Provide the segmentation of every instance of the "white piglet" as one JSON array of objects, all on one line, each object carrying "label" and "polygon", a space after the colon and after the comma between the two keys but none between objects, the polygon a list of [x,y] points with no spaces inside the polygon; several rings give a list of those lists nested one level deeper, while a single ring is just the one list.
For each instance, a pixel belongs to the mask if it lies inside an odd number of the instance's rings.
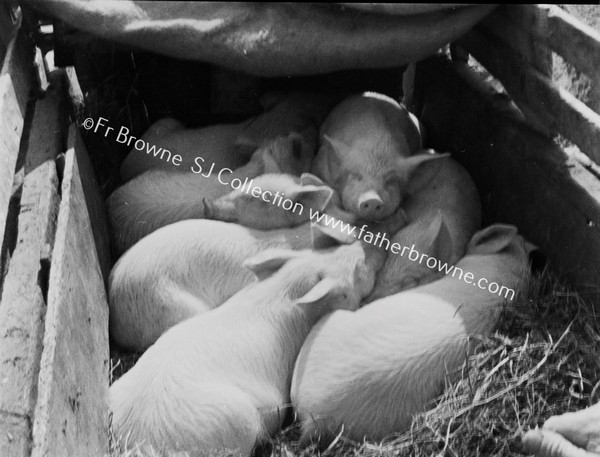
[{"label": "white piglet", "polygon": [[381,220],[394,212],[404,199],[410,178],[422,163],[443,158],[443,154],[413,155],[422,147],[418,121],[404,107],[392,99],[377,93],[368,92],[349,97],[336,106],[321,125],[319,150],[314,160],[312,172],[321,178],[340,194],[344,209],[356,214],[366,220]]},{"label": "white piglet", "polygon": [[[305,222],[294,227],[269,230],[252,229],[238,224],[211,220],[194,219],[182,221],[165,226],[143,238],[124,254],[114,266],[109,278],[110,330],[114,342],[127,349],[142,351],[152,344],[167,329],[183,320],[216,307],[254,280],[254,276],[241,265],[243,261],[266,249],[273,247],[296,249],[307,249],[312,247],[313,243],[309,222]],[[302,187],[302,194],[297,196],[306,204],[320,210],[327,206],[333,191],[327,186],[308,185]],[[253,198],[243,209],[261,218],[260,199]],[[309,208],[305,206],[303,213],[308,221]],[[290,213],[281,209],[280,216],[288,217]],[[270,216],[263,211],[262,217]]]},{"label": "white piglet", "polygon": [[[144,238],[123,255],[112,269],[109,281],[110,333],[113,341],[125,349],[143,351],[155,342],[162,333],[179,322],[219,306],[239,290],[254,281],[254,275],[241,265],[245,260],[269,248],[284,248],[297,250],[329,246],[333,243],[349,244],[356,239],[340,230],[307,222],[295,227],[269,230],[251,229],[234,223],[206,220],[186,220],[164,227]],[[317,205],[341,219],[353,223],[353,215],[342,211],[329,203],[333,191],[329,187],[310,184]],[[397,231],[404,221],[403,212],[399,211],[384,222],[370,225],[371,230],[389,234]],[[386,250],[366,244],[374,271],[379,271],[385,262]],[[307,182],[320,182],[312,178],[307,178]]]},{"label": "white piglet", "polygon": [[[426,266],[427,257],[432,257],[449,266],[454,265],[464,254],[468,242],[481,225],[481,208],[478,191],[468,172],[449,156],[441,160],[430,161],[422,164],[418,172],[413,175],[409,183],[408,193],[402,205],[409,223],[392,237],[392,243],[397,243],[404,248],[397,254],[389,255],[383,268],[378,275],[376,285],[372,293],[366,300],[369,301],[399,292],[432,281],[441,277],[445,269],[435,268],[431,269]],[[420,261],[415,261],[409,257],[409,250],[403,247],[409,247],[418,252]],[[431,236],[436,227],[440,228],[439,236]],[[435,221],[441,217],[443,227]],[[425,154],[433,152],[422,152],[418,155]],[[421,255],[428,256],[421,259]]]},{"label": "white piglet", "polygon": [[273,250],[264,252],[245,263],[260,280],[232,297],[216,310],[185,321],[170,329],[143,355],[132,369],[113,384],[109,392],[115,433],[131,445],[150,446],[167,455],[186,455],[190,457],[216,455],[249,456],[256,444],[278,430],[290,401],[289,395],[292,370],[299,350],[312,325],[321,317],[335,309],[355,309],[374,283],[374,273],[360,241],[349,245],[322,251],[303,251]]},{"label": "white piglet", "polygon": [[448,373],[462,366],[468,354],[469,337],[488,334],[494,330],[504,305],[526,291],[529,276],[528,247],[514,226],[494,225],[476,233],[469,243],[466,256],[455,265],[463,271],[461,278],[459,270],[435,282],[377,300],[352,313],[337,311],[321,320],[310,333],[296,362],[290,395],[301,425],[303,441],[334,436],[343,428],[343,434],[355,440],[380,440],[389,434],[406,431],[414,414],[422,411],[443,390]]},{"label": "white piglet", "polygon": [[[121,254],[141,238],[161,227],[182,220],[206,217],[205,204],[234,191],[231,184],[245,183],[244,190],[249,187],[251,178],[257,178],[251,186],[271,191],[270,186],[282,187],[281,178],[276,178],[278,182],[271,182],[273,177],[258,177],[264,174],[299,174],[306,170],[310,163],[310,158],[300,155],[296,156],[296,138],[292,135],[285,138],[278,138],[256,151],[249,163],[232,172],[209,168],[201,174],[187,174],[158,169],[148,171],[115,190],[107,201],[107,206],[114,249],[117,254]],[[288,217],[289,226],[298,223],[294,220],[295,213],[286,211],[278,205],[271,204],[264,206],[278,216],[274,218],[256,217],[254,211],[245,211],[240,223],[258,228],[270,228],[269,223],[274,222],[278,224],[282,217]],[[289,175],[285,188],[288,199],[294,199],[300,190],[300,180]],[[215,217],[213,212],[208,217]]]},{"label": "white piglet", "polygon": [[[196,168],[196,157],[202,157],[206,163],[215,163],[218,169],[225,168],[235,169],[245,164],[255,150],[265,143],[282,136],[296,135],[300,140],[297,146],[300,150],[300,154],[314,156],[317,138],[317,130],[332,103],[329,97],[312,93],[293,93],[289,94],[267,93],[261,99],[265,112],[239,123],[213,125],[197,128],[187,128],[180,122],[172,118],[161,119],[151,125],[141,138],[147,145],[143,150],[133,148],[122,163],[120,171],[122,182],[127,181],[151,169],[164,169],[187,173]],[[176,153],[181,157],[181,161],[176,168],[171,159]]]}]

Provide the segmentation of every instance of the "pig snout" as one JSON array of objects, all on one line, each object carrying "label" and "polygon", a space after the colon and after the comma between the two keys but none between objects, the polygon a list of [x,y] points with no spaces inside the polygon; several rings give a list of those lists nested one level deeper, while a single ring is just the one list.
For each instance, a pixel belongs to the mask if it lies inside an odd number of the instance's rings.
[{"label": "pig snout", "polygon": [[371,178],[363,176],[359,173],[350,173],[349,179],[342,186],[342,204],[345,210],[354,213],[360,218],[366,221],[380,221],[393,214],[400,204],[401,198],[401,194],[397,180],[393,179],[384,180],[378,177]]},{"label": "pig snout", "polygon": [[374,220],[381,219],[386,208],[385,207],[384,201],[378,192],[371,190],[360,195],[357,202],[358,215],[363,218],[369,220]]},{"label": "pig snout", "polygon": [[213,199],[203,198],[204,214],[204,219],[218,220],[226,222],[236,222],[238,219],[237,211],[233,202],[222,199],[211,200]]}]

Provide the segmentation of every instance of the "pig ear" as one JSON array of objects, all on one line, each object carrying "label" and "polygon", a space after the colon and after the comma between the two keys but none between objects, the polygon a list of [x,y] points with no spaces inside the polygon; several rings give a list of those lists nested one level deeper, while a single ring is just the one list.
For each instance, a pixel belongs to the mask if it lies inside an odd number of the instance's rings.
[{"label": "pig ear", "polygon": [[300,179],[301,177],[301,184],[302,186],[311,185],[321,186],[325,185],[325,184],[322,179],[311,173],[306,172],[301,174]]},{"label": "pig ear", "polygon": [[314,306],[323,305],[336,294],[337,282],[332,278],[325,277],[321,280],[308,292],[303,296],[299,298],[295,301],[295,304],[306,306]]},{"label": "pig ear", "polygon": [[512,225],[502,224],[494,224],[475,233],[469,243],[467,250],[472,253],[473,251],[483,253],[497,253],[508,247],[512,243],[518,235],[518,231],[516,227]]},{"label": "pig ear", "polygon": [[314,160],[313,167],[312,169],[325,178],[335,176],[339,174],[335,172],[341,165],[340,158],[345,150],[347,149],[347,146],[341,142],[326,135],[324,135],[321,145]]},{"label": "pig ear", "polygon": [[420,165],[428,161],[443,159],[451,156],[449,153],[434,153],[433,150],[427,150],[431,152],[427,152],[420,153],[407,157],[398,157],[397,165],[399,172],[399,177],[403,182],[408,183],[408,187],[407,191],[410,193],[414,191],[415,187],[419,187],[418,180],[411,182],[411,178],[416,175],[418,175],[417,171]]},{"label": "pig ear", "polygon": [[340,153],[349,149],[349,148],[346,144],[339,140],[331,137],[325,134],[324,134],[323,138],[323,142],[325,142],[329,144],[331,148],[332,147],[334,151],[340,152]]},{"label": "pig ear", "polygon": [[270,152],[270,148],[263,147],[257,150],[252,157],[250,162],[246,166],[252,174],[247,173],[247,177],[252,178],[262,174],[273,173],[282,173],[279,166]]},{"label": "pig ear", "polygon": [[424,127],[420,120],[418,119],[416,115],[411,112],[407,110],[409,118],[413,125],[419,137],[420,143],[420,147],[423,148],[425,142],[426,136],[425,128]]},{"label": "pig ear", "polygon": [[277,163],[272,155],[268,151],[264,151],[266,152],[261,156],[262,162],[262,174],[277,173],[281,173],[281,170],[278,163]]},{"label": "pig ear", "polygon": [[269,249],[259,254],[244,261],[243,265],[254,273],[260,281],[270,276],[277,271],[288,261],[301,255],[298,251],[286,249]]},{"label": "pig ear", "polygon": [[313,249],[323,249],[341,244],[349,244],[357,240],[356,238],[343,232],[339,229],[321,225],[313,222],[311,222],[311,234]]},{"label": "pig ear", "polygon": [[532,243],[525,239],[524,240],[524,247],[526,251],[527,255],[528,255],[535,251],[539,251],[540,250],[539,246],[536,245]]},{"label": "pig ear", "polygon": [[424,163],[429,161],[442,159],[450,156],[450,153],[434,153],[433,150],[427,150],[431,152],[426,152],[420,153],[407,157],[398,157],[397,165],[401,171],[402,170],[406,178],[410,178],[410,177],[420,165]]},{"label": "pig ear", "polygon": [[315,209],[322,210],[328,206],[333,194],[333,190],[327,186],[318,186],[309,185],[300,187],[297,191],[292,194],[288,194],[288,197],[291,198],[296,202],[300,203],[304,206]]},{"label": "pig ear", "polygon": [[438,211],[435,217],[426,232],[426,237],[425,246],[428,246],[428,251],[432,253],[432,256],[439,260],[441,262],[448,262],[451,260],[453,251],[453,242],[448,228],[443,219],[441,211]]}]

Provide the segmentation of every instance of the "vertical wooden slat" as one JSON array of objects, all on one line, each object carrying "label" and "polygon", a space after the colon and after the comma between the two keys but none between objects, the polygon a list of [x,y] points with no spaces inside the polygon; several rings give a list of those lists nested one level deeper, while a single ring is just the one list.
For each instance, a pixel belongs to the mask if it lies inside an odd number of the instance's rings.
[{"label": "vertical wooden slat", "polygon": [[430,59],[418,66],[417,79],[421,82],[422,104],[426,106],[423,117],[431,147],[442,150],[451,150],[453,154],[471,173],[481,194],[485,212],[485,223],[504,222],[517,225],[522,233],[543,250],[555,270],[565,275],[585,298],[596,304],[600,296],[600,201],[600,183],[595,176],[576,162],[569,159],[565,153],[549,139],[537,133],[513,114],[508,101],[503,101],[503,106],[478,85],[483,84],[479,77],[465,65],[450,63],[444,59]]},{"label": "vertical wooden slat", "polygon": [[77,157],[80,175],[82,182],[85,199],[89,214],[95,247],[97,252],[99,263],[104,280],[105,286],[108,282],[108,278],[112,262],[110,252],[110,242],[108,232],[107,217],[103,199],[100,193],[94,171],[78,128],[75,124],[71,124],[69,129],[68,144],[68,150],[74,150]]},{"label": "vertical wooden slat", "polygon": [[30,454],[30,437],[31,435],[29,419],[25,417],[15,416],[7,416],[0,413],[0,455],[10,457],[28,457]]},{"label": "vertical wooden slat", "polygon": [[65,155],[65,166],[60,207],[50,273],[45,332],[38,387],[38,399],[33,427],[33,457],[88,456],[103,456],[108,450],[108,377],[109,363],[108,340],[108,307],[81,179],[77,155],[74,148],[70,148]]},{"label": "vertical wooden slat", "polygon": [[26,34],[22,29],[14,33],[8,46],[0,74],[0,243],[3,240],[12,188],[15,169],[23,128],[29,93],[31,86],[31,76],[33,65],[33,46],[29,43]]},{"label": "vertical wooden slat", "polygon": [[496,77],[503,83],[506,89],[526,115],[533,112],[535,118],[541,120],[551,132],[560,133],[577,145],[591,159],[600,165],[600,115],[565,90],[559,87],[525,61],[516,56],[506,44],[487,33],[484,29],[475,28],[461,38],[458,43],[467,50]]},{"label": "vertical wooden slat", "polygon": [[65,120],[63,108],[65,96],[60,75],[55,75],[53,86],[44,99],[37,103],[30,129],[25,161],[25,173],[18,220],[17,242],[5,277],[0,300],[0,377],[2,384],[0,391],[0,420],[8,426],[16,427],[14,440],[9,440],[22,452],[21,440],[26,435],[29,447],[34,406],[36,400],[37,382],[42,346],[46,305],[44,298],[47,286],[47,262],[44,258],[44,253],[53,242],[58,200],[58,179],[54,160],[59,151],[63,149]]}]

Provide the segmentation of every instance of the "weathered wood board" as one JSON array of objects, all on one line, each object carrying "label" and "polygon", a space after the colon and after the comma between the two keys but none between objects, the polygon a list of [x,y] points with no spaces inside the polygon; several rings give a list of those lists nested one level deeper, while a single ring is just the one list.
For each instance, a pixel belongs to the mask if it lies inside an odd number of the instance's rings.
[{"label": "weathered wood board", "polygon": [[33,65],[33,51],[27,45],[28,40],[24,31],[19,31],[11,37],[0,73],[0,209],[0,242],[3,240],[12,188],[14,175],[24,123],[28,99],[32,81],[31,76]]},{"label": "weathered wood board", "polygon": [[503,222],[517,225],[522,233],[545,252],[555,270],[564,274],[585,298],[596,300],[600,294],[600,180],[578,163],[569,159],[563,150],[546,137],[535,131],[516,116],[508,101],[499,99],[486,91],[481,79],[462,63],[451,63],[446,57],[435,57],[420,63],[417,68],[418,94],[415,95],[419,114],[427,127],[429,147],[450,151],[471,173],[479,189],[484,209],[485,223]]},{"label": "weathered wood board", "polygon": [[73,150],[76,155],[86,203],[89,215],[94,241],[95,248],[97,252],[99,262],[105,285],[108,285],[108,278],[112,262],[110,254],[110,243],[108,232],[107,217],[103,199],[99,191],[97,180],[85,146],[78,128],[75,124],[71,124],[69,128],[67,147],[69,151]]},{"label": "weathered wood board", "polygon": [[38,387],[38,400],[35,410],[33,429],[33,457],[88,456],[102,456],[108,451],[108,389],[109,363],[108,340],[108,309],[104,287],[95,247],[75,150],[71,148],[66,152],[62,192],[49,280],[46,321]]},{"label": "weathered wood board", "polygon": [[[467,50],[497,78],[502,82],[519,107],[526,111],[530,111],[545,124],[547,129],[553,132],[559,132],[579,146],[583,152],[600,165],[600,115],[565,90],[554,84],[551,80],[513,53],[507,45],[492,36],[480,27],[477,27],[459,40],[459,44]],[[493,54],[488,51],[494,49]]]},{"label": "weathered wood board", "polygon": [[48,264],[45,254],[53,243],[58,201],[58,179],[54,160],[64,143],[61,133],[65,128],[64,102],[65,96],[60,73],[53,80],[55,84],[43,100],[38,101],[29,131],[30,138],[26,143],[23,186],[17,228],[17,240],[3,285],[0,300],[0,377],[2,384],[0,391],[0,419],[11,431],[6,432],[15,438],[4,441],[0,440],[0,449],[11,449],[1,455],[28,455],[34,407],[37,393],[37,381],[44,329],[44,320],[46,311],[45,294],[47,288]]}]

